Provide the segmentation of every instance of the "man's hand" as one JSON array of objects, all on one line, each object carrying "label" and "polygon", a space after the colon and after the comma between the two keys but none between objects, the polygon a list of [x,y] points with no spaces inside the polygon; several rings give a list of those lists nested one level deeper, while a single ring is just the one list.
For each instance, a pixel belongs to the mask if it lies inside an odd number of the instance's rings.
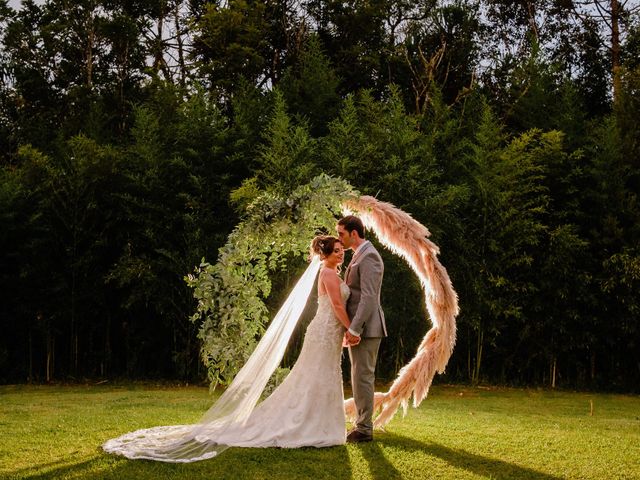
[{"label": "man's hand", "polygon": [[359,336],[352,335],[348,330],[346,333],[345,331],[345,335],[343,343],[344,346],[353,346],[359,344],[361,339]]}]

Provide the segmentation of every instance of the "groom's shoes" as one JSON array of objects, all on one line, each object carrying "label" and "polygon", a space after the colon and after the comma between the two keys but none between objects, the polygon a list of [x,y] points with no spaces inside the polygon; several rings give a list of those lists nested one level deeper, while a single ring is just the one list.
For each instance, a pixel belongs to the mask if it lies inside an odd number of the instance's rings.
[{"label": "groom's shoes", "polygon": [[346,439],[347,443],[353,443],[368,442],[372,441],[373,437],[371,434],[366,434],[359,431],[353,428],[348,434]]}]

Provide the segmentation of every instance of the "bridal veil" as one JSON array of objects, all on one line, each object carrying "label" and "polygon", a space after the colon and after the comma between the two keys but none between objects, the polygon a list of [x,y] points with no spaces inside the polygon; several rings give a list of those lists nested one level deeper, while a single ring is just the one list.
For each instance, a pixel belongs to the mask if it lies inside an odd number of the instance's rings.
[{"label": "bridal veil", "polygon": [[187,463],[214,457],[226,449],[228,445],[217,443],[216,439],[230,427],[244,424],[254,409],[269,379],[282,360],[287,344],[304,309],[312,289],[321,264],[319,257],[314,255],[309,265],[272,321],[250,357],[229,386],[214,404],[197,423],[189,425],[162,426],[139,430],[108,441],[103,444],[103,449],[108,452],[118,454],[133,459],[146,459],[176,463]]}]

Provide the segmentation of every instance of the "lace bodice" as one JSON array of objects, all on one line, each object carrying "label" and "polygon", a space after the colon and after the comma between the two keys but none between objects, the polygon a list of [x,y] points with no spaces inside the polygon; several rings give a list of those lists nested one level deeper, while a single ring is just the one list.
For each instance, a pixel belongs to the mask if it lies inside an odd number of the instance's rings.
[{"label": "lace bodice", "polygon": [[[346,283],[342,280],[340,283],[340,289],[343,302],[344,303],[346,303],[347,299],[348,299],[350,294],[350,290]],[[319,300],[325,297],[329,298],[328,297],[328,293],[323,293],[325,294],[319,295]]]},{"label": "lace bodice", "polygon": [[[344,333],[345,329],[341,322],[335,316],[329,295],[325,293],[318,296],[318,308],[316,316],[309,325],[307,331],[307,335],[314,334],[321,341],[334,342],[337,337],[341,338]],[[349,287],[343,282],[340,282],[340,289],[343,305],[345,305],[350,293]]]}]

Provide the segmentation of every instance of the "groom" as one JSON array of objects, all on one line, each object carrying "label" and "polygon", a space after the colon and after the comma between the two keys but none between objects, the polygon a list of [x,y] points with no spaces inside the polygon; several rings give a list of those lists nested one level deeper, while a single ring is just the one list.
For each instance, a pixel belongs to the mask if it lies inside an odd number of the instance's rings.
[{"label": "groom", "polygon": [[380,293],[384,269],[382,259],[373,245],[365,237],[363,222],[358,217],[347,216],[339,220],[337,227],[337,234],[345,249],[351,249],[354,253],[345,275],[345,281],[352,292],[347,302],[347,312],[351,321],[351,326],[345,335],[348,344],[351,367],[351,380],[357,415],[355,427],[347,434],[347,443],[371,441],[373,437],[373,422],[375,367],[381,339],[387,335],[384,315],[380,303]]}]

